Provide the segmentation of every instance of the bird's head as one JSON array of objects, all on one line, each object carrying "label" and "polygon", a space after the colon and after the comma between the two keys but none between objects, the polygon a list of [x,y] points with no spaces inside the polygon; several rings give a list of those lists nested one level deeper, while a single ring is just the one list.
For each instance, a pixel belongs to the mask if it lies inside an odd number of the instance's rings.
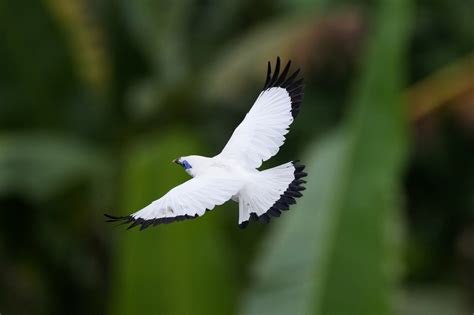
[{"label": "bird's head", "polygon": [[172,162],[182,166],[185,170],[191,169],[192,167],[192,166],[189,162],[189,161],[184,158],[181,157],[181,158],[174,159]]},{"label": "bird's head", "polygon": [[186,157],[181,157],[173,160],[172,162],[173,162],[183,167],[185,171],[189,174],[194,177],[199,170],[201,170],[207,165],[206,161],[209,159],[204,157],[198,156],[184,156]]}]

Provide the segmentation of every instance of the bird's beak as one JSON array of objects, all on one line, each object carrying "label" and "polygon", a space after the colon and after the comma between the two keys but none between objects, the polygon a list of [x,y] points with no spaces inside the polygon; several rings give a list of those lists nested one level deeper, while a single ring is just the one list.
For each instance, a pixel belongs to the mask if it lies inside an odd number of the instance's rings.
[{"label": "bird's beak", "polygon": [[175,159],[173,160],[172,161],[172,162],[177,164],[180,165],[182,164],[179,162],[179,159]]}]

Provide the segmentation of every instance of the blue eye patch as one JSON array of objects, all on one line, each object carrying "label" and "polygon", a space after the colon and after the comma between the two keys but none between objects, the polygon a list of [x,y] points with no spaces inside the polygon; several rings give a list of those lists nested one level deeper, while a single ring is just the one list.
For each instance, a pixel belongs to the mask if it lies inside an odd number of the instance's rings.
[{"label": "blue eye patch", "polygon": [[185,170],[192,168],[192,167],[185,159],[182,163],[182,167],[183,166]]}]

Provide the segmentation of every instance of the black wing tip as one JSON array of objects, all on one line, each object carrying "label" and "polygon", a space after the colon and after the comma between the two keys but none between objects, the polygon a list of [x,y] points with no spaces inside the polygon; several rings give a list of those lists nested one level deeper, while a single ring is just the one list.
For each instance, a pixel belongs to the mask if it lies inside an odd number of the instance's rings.
[{"label": "black wing tip", "polygon": [[269,223],[271,220],[271,218],[280,217],[282,212],[290,209],[291,205],[296,204],[296,199],[303,196],[302,191],[307,189],[302,185],[308,183],[302,178],[307,176],[307,173],[303,172],[305,165],[300,164],[298,159],[292,162],[294,169],[294,180],[291,182],[286,190],[274,204],[262,215],[258,217],[255,213],[251,213],[249,220],[243,222],[238,226],[243,229],[247,227],[250,220],[254,221],[258,221],[265,224]]},{"label": "black wing tip", "polygon": [[118,222],[126,220],[128,220],[130,216],[115,216],[105,213],[104,212],[104,216],[107,218],[106,222]]},{"label": "black wing tip", "polygon": [[300,110],[301,105],[304,94],[304,79],[302,78],[297,79],[298,75],[300,71],[300,68],[296,69],[291,75],[287,77],[291,64],[291,60],[290,58],[280,75],[280,65],[281,61],[278,55],[275,68],[275,72],[272,74],[271,61],[268,62],[267,76],[263,91],[275,87],[280,87],[286,89],[289,94],[291,99],[292,109],[292,115],[295,119]]},{"label": "black wing tip", "polygon": [[141,231],[151,226],[156,226],[162,224],[167,224],[188,219],[194,219],[200,216],[198,215],[183,215],[172,217],[157,218],[151,219],[135,218],[131,215],[127,216],[114,216],[107,214],[103,214],[107,218],[106,222],[122,222],[122,224],[131,224],[127,228],[127,230],[131,229],[137,226],[140,226],[140,231]]},{"label": "black wing tip", "polygon": [[239,224],[239,228],[244,229],[248,226],[249,222],[249,220],[245,221],[243,221],[243,222]]}]

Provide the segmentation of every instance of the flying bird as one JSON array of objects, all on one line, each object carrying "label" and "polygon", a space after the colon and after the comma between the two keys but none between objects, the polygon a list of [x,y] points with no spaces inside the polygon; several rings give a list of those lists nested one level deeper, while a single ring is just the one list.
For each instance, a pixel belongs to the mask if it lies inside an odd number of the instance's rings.
[{"label": "flying bird", "polygon": [[260,171],[262,163],[277,154],[284,142],[290,126],[299,113],[303,96],[303,79],[298,77],[299,69],[289,75],[291,59],[280,73],[280,60],[278,56],[273,74],[269,61],[265,85],[252,107],[235,131],[221,153],[213,157],[193,155],[180,157],[173,161],[181,166],[192,178],[167,193],[144,208],[128,216],[118,217],[106,214],[109,222],[122,221],[131,228],[139,225],[141,230],[151,226],[200,217],[209,211],[231,199],[239,203],[239,226],[244,229],[251,219],[266,223],[273,217],[279,217],[283,211],[288,210],[291,205],[296,203],[295,199],[302,196],[304,178],[307,174],[303,172],[304,166],[295,161],[289,162],[276,167]]}]

